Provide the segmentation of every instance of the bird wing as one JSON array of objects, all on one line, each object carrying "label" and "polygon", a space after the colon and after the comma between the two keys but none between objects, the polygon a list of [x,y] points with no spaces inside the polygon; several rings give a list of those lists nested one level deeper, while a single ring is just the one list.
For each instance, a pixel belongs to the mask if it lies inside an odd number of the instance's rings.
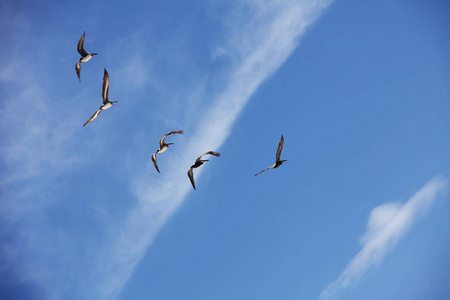
[{"label": "bird wing", "polygon": [[81,83],[80,73],[81,69],[81,62],[78,62],[75,67],[77,75]]},{"label": "bird wing", "polygon": [[273,165],[265,169],[254,175],[255,176],[256,176],[264,172],[269,169],[273,168],[275,165]]},{"label": "bird wing", "polygon": [[208,151],[204,153],[197,158],[196,161],[197,162],[201,161],[202,156],[210,154],[215,156],[218,157],[220,156],[220,153],[212,151]]},{"label": "bird wing", "polygon": [[172,134],[182,134],[184,133],[183,130],[180,130],[176,131],[171,131],[165,135],[163,137],[159,142],[160,148],[162,148],[164,144],[165,140],[166,137]]},{"label": "bird wing", "polygon": [[99,109],[98,111],[94,113],[91,117],[83,126],[83,127],[94,120],[94,119],[98,117],[98,116],[102,110],[103,109]]},{"label": "bird wing", "polygon": [[202,156],[210,154],[216,156],[216,157],[220,157],[221,154],[217,152],[212,151],[208,151],[204,153],[198,158],[201,158]]},{"label": "bird wing", "polygon": [[102,92],[103,104],[106,104],[108,101],[109,82],[109,75],[105,68],[104,70],[103,85]]},{"label": "bird wing", "polygon": [[151,157],[157,171],[160,173],[157,163],[156,156],[157,152],[156,152],[151,156],[153,157]]},{"label": "bird wing", "polygon": [[179,130],[175,131],[171,131],[164,136],[167,136],[173,134],[182,134],[185,132],[182,130]]},{"label": "bird wing", "polygon": [[85,32],[84,32],[78,43],[78,45],[77,49],[80,54],[80,55],[84,57],[88,55],[88,54],[85,50],[83,46],[84,44],[85,36]]},{"label": "bird wing", "polygon": [[283,147],[284,139],[283,135],[282,135],[279,143],[276,155],[276,161],[279,161],[280,159],[281,152]]},{"label": "bird wing", "polygon": [[195,191],[196,189],[194,180],[192,167],[188,170],[187,174],[194,189]]}]

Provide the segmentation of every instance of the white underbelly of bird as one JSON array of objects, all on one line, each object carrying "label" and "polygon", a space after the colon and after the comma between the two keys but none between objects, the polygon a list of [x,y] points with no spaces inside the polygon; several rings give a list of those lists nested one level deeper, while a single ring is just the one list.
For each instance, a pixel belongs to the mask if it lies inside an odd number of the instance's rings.
[{"label": "white underbelly of bird", "polygon": [[166,151],[168,148],[168,146],[163,146],[162,148],[158,150],[158,153],[162,153]]},{"label": "white underbelly of bird", "polygon": [[101,109],[104,110],[110,108],[112,105],[113,104],[109,102],[101,106]]},{"label": "white underbelly of bird", "polygon": [[93,56],[89,54],[88,55],[82,58],[81,61],[82,62],[86,62],[90,60]]}]

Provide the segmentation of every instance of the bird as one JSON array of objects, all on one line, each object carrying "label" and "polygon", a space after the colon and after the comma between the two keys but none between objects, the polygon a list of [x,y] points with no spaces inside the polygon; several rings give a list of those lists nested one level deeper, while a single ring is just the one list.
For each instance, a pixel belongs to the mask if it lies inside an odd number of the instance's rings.
[{"label": "bird", "polygon": [[278,147],[276,155],[276,161],[274,165],[270,166],[264,170],[254,175],[255,176],[256,176],[264,172],[269,169],[273,168],[277,168],[282,165],[283,161],[284,162],[288,160],[280,160],[280,157],[283,146],[284,140],[284,138],[282,134],[281,137]]},{"label": "bird", "polygon": [[171,131],[165,135],[163,137],[159,142],[159,148],[151,157],[157,171],[160,173],[157,163],[156,156],[158,153],[162,153],[167,150],[168,147],[174,143],[165,143],[165,138],[170,135],[173,134],[183,134],[183,130],[179,130],[177,131]]},{"label": "bird", "polygon": [[78,43],[77,49],[80,55],[82,56],[76,64],[75,68],[77,73],[77,75],[81,83],[80,73],[81,69],[81,63],[89,61],[94,55],[98,55],[100,53],[90,53],[86,52],[83,46],[85,38],[85,35],[86,31],[84,31],[84,32]]},{"label": "bird", "polygon": [[220,156],[220,153],[212,151],[207,151],[198,157],[193,165],[192,165],[187,173],[192,185],[195,191],[196,189],[193,174],[193,169],[199,167],[205,162],[210,160],[201,160],[202,156],[210,154],[215,156],[218,157]]},{"label": "bird", "polygon": [[108,73],[106,69],[104,69],[103,85],[102,90],[103,105],[101,106],[100,107],[98,111],[94,113],[91,117],[83,126],[83,127],[94,120],[96,118],[97,118],[101,111],[110,108],[113,104],[119,102],[117,101],[110,101],[108,100],[109,82],[109,77]]}]

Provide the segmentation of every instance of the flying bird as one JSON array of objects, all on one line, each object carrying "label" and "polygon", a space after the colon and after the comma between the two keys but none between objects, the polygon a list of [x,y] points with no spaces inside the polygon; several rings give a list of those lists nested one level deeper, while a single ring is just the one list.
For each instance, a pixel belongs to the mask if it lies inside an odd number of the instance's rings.
[{"label": "flying bird", "polygon": [[287,160],[280,160],[280,157],[283,146],[284,140],[284,138],[282,134],[281,137],[278,147],[276,155],[276,161],[274,165],[270,166],[264,170],[254,175],[255,176],[256,176],[264,172],[269,169],[274,168],[278,168],[281,164]]},{"label": "flying bird", "polygon": [[83,46],[85,38],[85,30],[84,32],[78,43],[77,49],[79,53],[82,57],[80,58],[78,63],[76,63],[75,70],[76,68],[77,75],[80,81],[81,81],[80,75],[81,67],[81,63],[89,61],[94,55],[98,55],[100,53],[90,53],[86,52]]},{"label": "flying bird", "polygon": [[196,159],[195,163],[191,166],[187,174],[191,182],[194,189],[195,191],[196,189],[193,174],[193,168],[198,168],[205,162],[209,160],[201,160],[202,156],[210,154],[215,156],[218,157],[220,156],[220,153],[212,151],[209,151],[204,153]]},{"label": "flying bird", "polygon": [[160,173],[157,163],[156,156],[158,153],[162,153],[167,150],[168,147],[174,143],[165,143],[165,138],[168,136],[172,134],[183,134],[183,130],[178,130],[180,131],[171,131],[165,135],[163,137],[159,142],[159,148],[152,156],[152,160],[155,166],[156,170]]},{"label": "flying bird", "polygon": [[83,126],[83,127],[94,120],[101,112],[103,110],[110,108],[113,104],[119,102],[117,101],[110,101],[108,100],[109,82],[109,77],[108,73],[105,68],[104,70],[103,85],[102,91],[103,105],[101,106],[100,107],[98,111],[94,113],[91,117]]}]

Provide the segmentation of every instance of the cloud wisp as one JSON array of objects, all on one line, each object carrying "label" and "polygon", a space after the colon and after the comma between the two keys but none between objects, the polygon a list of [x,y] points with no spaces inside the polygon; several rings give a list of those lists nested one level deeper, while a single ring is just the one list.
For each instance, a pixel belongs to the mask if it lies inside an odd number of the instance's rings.
[{"label": "cloud wisp", "polygon": [[338,296],[340,292],[354,284],[372,267],[381,262],[389,250],[395,247],[399,241],[406,233],[413,223],[424,213],[434,201],[448,186],[448,181],[438,178],[434,178],[427,183],[404,204],[394,203],[383,204],[373,209],[370,214],[366,231],[361,239],[362,248],[359,253],[355,255],[338,278],[322,291],[319,297],[320,300],[327,300],[334,299]]},{"label": "cloud wisp", "polygon": [[[197,156],[207,150],[218,150],[230,134],[234,122],[256,89],[275,72],[295,49],[301,36],[310,25],[328,5],[332,1],[287,1],[283,3],[268,1],[251,1],[252,15],[241,30],[236,30],[223,48],[232,56],[233,64],[226,76],[225,87],[214,96],[213,104],[204,112],[203,117],[194,124],[195,132],[188,140],[183,156],[173,161],[168,170],[162,177],[165,184],[176,188],[169,189],[165,186],[152,184],[144,178],[136,178],[136,190],[138,201],[135,208],[130,212],[119,232],[119,238],[113,242],[108,252],[98,264],[98,274],[102,274],[105,283],[101,285],[100,295],[107,298],[118,294],[131,275],[158,232],[170,216],[180,205],[192,189],[186,175],[187,168]],[[199,168],[195,174],[196,180],[201,181],[200,175],[204,169]],[[179,168],[186,165],[186,169]],[[149,164],[149,168],[154,168]]]},{"label": "cloud wisp", "polygon": [[[53,66],[50,62],[67,60],[65,51],[51,58],[51,53],[21,53],[0,72],[0,84],[8,85],[9,94],[0,111],[3,126],[0,154],[4,168],[0,185],[8,187],[0,204],[0,214],[5,242],[0,249],[1,259],[15,270],[15,277],[24,282],[31,282],[43,289],[47,299],[75,298],[80,299],[113,299],[131,276],[160,229],[192,190],[186,172],[197,156],[207,150],[218,150],[230,134],[235,120],[258,87],[276,71],[296,48],[303,33],[329,4],[332,0],[303,0],[271,1],[249,0],[230,5],[234,11],[223,20],[227,25],[223,38],[217,41],[216,55],[212,50],[210,64],[200,71],[185,62],[190,57],[180,57],[171,67],[180,73],[191,67],[195,69],[188,85],[178,84],[177,80],[166,81],[170,76],[160,76],[156,58],[146,52],[148,47],[142,47],[140,34],[124,40],[124,45],[131,41],[131,59],[111,70],[113,90],[121,101],[120,92],[129,98],[128,106],[122,105],[123,116],[134,107],[130,103],[140,98],[129,96],[149,84],[154,94],[169,93],[182,94],[184,103],[168,99],[158,109],[175,111],[177,121],[187,114],[186,122],[179,121],[186,133],[180,138],[185,146],[181,155],[166,164],[164,172],[156,179],[148,177],[154,169],[150,158],[144,171],[136,171],[134,163],[128,169],[124,166],[136,155],[125,151],[113,161],[133,179],[122,176],[134,189],[134,194],[123,193],[125,200],[114,194],[114,199],[106,199],[104,191],[95,196],[100,187],[90,190],[94,195],[79,193],[73,196],[61,191],[83,182],[84,177],[102,175],[86,165],[95,165],[97,159],[103,157],[98,149],[115,149],[108,137],[95,130],[81,130],[85,112],[92,95],[99,95],[102,82],[83,80],[82,90],[70,61],[70,67]],[[42,37],[34,38],[31,23],[26,17],[23,26],[18,26],[16,36],[22,39],[12,44],[40,45]],[[140,140],[150,130],[124,122],[124,126],[133,126],[133,138]],[[195,170],[195,178],[199,185],[202,181],[201,174],[208,171],[208,166]],[[62,40],[52,38],[55,44],[73,44],[69,36]],[[192,108],[201,107],[204,114],[194,117],[190,115]],[[163,58],[171,62],[175,55],[161,50]],[[120,214],[112,208],[111,201],[120,206]],[[218,72],[214,72],[219,59],[224,62]],[[74,79],[75,84],[66,81],[66,75]],[[119,89],[121,80],[125,82],[126,88]],[[142,107],[153,105],[142,100]],[[135,205],[127,201],[135,196]],[[100,127],[107,123],[98,122],[95,126]],[[90,174],[79,175],[88,169]],[[57,46],[47,44],[49,50]],[[40,70],[48,70],[43,77]],[[175,104],[181,108],[172,109]],[[172,90],[175,81],[177,88]]]}]

